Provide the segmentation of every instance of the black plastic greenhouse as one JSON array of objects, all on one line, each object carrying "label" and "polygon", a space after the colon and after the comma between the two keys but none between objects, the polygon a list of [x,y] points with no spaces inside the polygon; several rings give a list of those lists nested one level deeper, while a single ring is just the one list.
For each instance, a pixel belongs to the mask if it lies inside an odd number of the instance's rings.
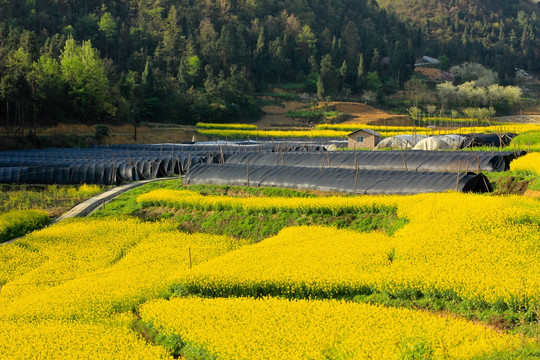
[{"label": "black plastic greenhouse", "polygon": [[377,170],[359,170],[340,168],[327,168],[321,169],[305,167],[284,166],[238,165],[224,164],[220,165],[210,164],[198,164],[190,170],[184,179],[184,184],[206,184],[221,185],[289,188],[340,192],[354,194],[412,194],[453,190],[480,193],[493,191],[491,185],[486,177],[481,173],[477,174],[469,172],[457,173]]}]

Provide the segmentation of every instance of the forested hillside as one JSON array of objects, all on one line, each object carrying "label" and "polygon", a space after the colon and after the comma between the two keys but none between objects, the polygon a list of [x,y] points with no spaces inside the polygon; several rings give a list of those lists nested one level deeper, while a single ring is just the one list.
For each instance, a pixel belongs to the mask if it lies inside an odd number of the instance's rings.
[{"label": "forested hillside", "polygon": [[374,0],[293,1],[213,0],[200,1],[172,0],[30,0],[26,1],[0,1],[0,123],[17,128],[24,124],[37,124],[62,120],[102,121],[107,120],[140,122],[149,120],[188,123],[204,120],[211,121],[243,120],[258,117],[260,110],[251,94],[264,91],[265,84],[276,82],[306,82],[314,93],[318,88],[327,96],[339,92],[358,93],[367,87],[380,92],[385,84],[394,88],[406,81],[412,72],[416,49],[421,45],[416,31],[379,8]]},{"label": "forested hillside", "polygon": [[502,82],[511,82],[516,67],[534,71],[540,70],[540,44],[539,21],[536,16],[537,4],[528,1],[418,0],[316,0],[312,1],[244,0],[40,0],[12,1],[0,0],[0,123],[14,130],[62,121],[119,122],[166,121],[180,123],[239,121],[254,119],[260,115],[260,107],[253,94],[266,92],[270,83],[304,83],[309,91],[323,97],[339,94],[361,94],[367,90],[376,96],[397,89],[410,78],[416,56],[449,57],[442,67],[471,60],[498,70]]},{"label": "forested hillside", "polygon": [[513,75],[516,67],[533,71],[540,71],[540,23],[538,16],[540,9],[538,2],[527,0],[391,0],[378,0],[381,6],[392,13],[397,13],[403,21],[409,21],[420,28],[418,37],[425,40],[423,45],[427,54],[436,57],[446,55],[454,63],[469,61],[481,63],[496,70],[507,78]]}]

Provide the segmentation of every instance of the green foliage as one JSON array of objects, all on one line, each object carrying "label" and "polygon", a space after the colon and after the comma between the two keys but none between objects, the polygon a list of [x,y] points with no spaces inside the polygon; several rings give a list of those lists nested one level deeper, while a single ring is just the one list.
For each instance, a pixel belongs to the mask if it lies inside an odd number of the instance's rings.
[{"label": "green foliage", "polygon": [[433,346],[425,340],[420,338],[412,338],[410,339],[404,339],[400,345],[400,355],[399,360],[425,360],[432,359],[434,352]]},{"label": "green foliage", "polygon": [[109,127],[105,125],[97,125],[95,128],[95,137],[97,141],[101,143],[104,137],[108,137],[109,135]]},{"label": "green foliage", "polygon": [[[189,209],[183,208],[175,209],[174,219],[179,223],[179,229],[189,232],[202,232],[236,237],[257,242],[265,238],[275,235],[284,228],[289,226],[310,225],[322,225],[349,229],[361,232],[367,232],[377,230],[384,230],[391,234],[406,223],[396,218],[395,209],[381,207],[376,209],[371,207],[362,209],[355,213],[337,216],[331,213],[318,213],[300,214],[294,211],[282,211],[278,212],[266,211],[257,211],[233,209],[206,209],[194,207]],[[145,211],[140,211],[141,216],[145,216]],[[144,208],[151,204],[143,204]]]},{"label": "green foliage", "polygon": [[47,225],[50,221],[48,213],[41,210],[15,210],[0,214],[0,243],[22,236],[30,232],[41,228]]},{"label": "green foliage", "polygon": [[[538,12],[539,8],[535,2],[525,1],[512,1],[496,0],[479,2],[472,0],[458,0],[444,1],[418,0],[413,2],[405,0],[376,0],[380,5],[390,11],[395,11],[403,21],[410,21],[418,26],[416,37],[421,39],[422,45],[429,49],[432,57],[447,55],[453,64],[457,64],[467,61],[481,61],[483,65],[492,68],[506,79],[514,77],[516,67],[536,71],[540,68],[537,58],[531,53],[531,49],[540,48]],[[445,71],[447,62],[443,61],[441,65]]]},{"label": "green foliage", "polygon": [[311,121],[326,121],[337,118],[343,115],[343,113],[339,111],[335,110],[331,111],[315,110],[300,110],[296,111],[291,111],[287,112],[286,116],[289,117],[294,118],[307,119]]},{"label": "green foliage", "polygon": [[76,43],[74,39],[68,39],[60,57],[60,68],[63,80],[68,86],[68,93],[73,102],[74,106],[73,111],[85,118],[94,116],[98,117],[105,113],[113,115],[117,109],[110,103],[109,88],[109,83],[104,63],[97,50],[93,48],[90,41],[86,41],[80,46]]},{"label": "green foliage", "polygon": [[36,185],[2,185],[0,188],[0,213],[7,212],[13,210],[39,209],[48,210],[52,216],[60,215],[63,211],[67,211],[71,207],[78,201],[92,197],[104,191],[107,187],[95,185],[46,185],[42,186]]},{"label": "green foliage", "polygon": [[[259,117],[261,112],[252,94],[272,83],[308,82],[308,91],[316,92],[317,79],[311,74],[322,73],[327,95],[360,90],[356,84],[359,57],[372,55],[375,45],[382,56],[393,56],[397,44],[405,44],[415,30],[368,2],[315,3],[292,1],[286,8],[268,3],[236,2],[194,2],[180,6],[169,2],[160,3],[113,1],[75,3],[64,6],[53,0],[17,4],[7,1],[0,2],[0,42],[2,46],[0,61],[0,124],[25,128],[31,118],[35,126],[51,122],[80,120],[104,123],[110,120],[131,121],[136,127],[142,120],[165,121],[181,123],[245,121]],[[395,76],[397,66],[412,68],[399,51],[400,64],[387,64],[379,74],[384,81]],[[295,94],[275,96],[294,100],[299,97]],[[404,55],[411,56],[411,49],[405,46]],[[401,76],[404,80],[408,76],[402,69]]]}]

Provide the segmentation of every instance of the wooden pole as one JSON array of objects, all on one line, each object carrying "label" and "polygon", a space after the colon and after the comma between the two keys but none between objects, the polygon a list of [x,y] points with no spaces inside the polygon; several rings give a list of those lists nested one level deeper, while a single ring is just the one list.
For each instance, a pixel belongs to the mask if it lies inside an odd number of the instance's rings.
[{"label": "wooden pole", "polygon": [[405,157],[403,150],[403,146],[401,144],[400,147],[401,153],[405,168],[405,171],[409,171],[408,170]]},{"label": "wooden pole", "polygon": [[249,155],[247,158],[247,185],[249,188],[250,184],[250,179],[249,164]]},{"label": "wooden pole", "polygon": [[481,172],[481,167],[479,161],[479,160],[476,156],[476,155],[473,150],[471,146],[470,149],[477,164],[478,172]]},{"label": "wooden pole", "polygon": [[330,168],[331,164],[330,166],[330,162],[329,151],[327,151],[327,156],[328,164],[328,168]]},{"label": "wooden pole", "polygon": [[355,153],[355,175],[354,190],[353,194],[356,195],[357,191],[357,186],[358,176],[359,168],[357,158],[357,153]]},{"label": "wooden pole", "polygon": [[460,174],[461,170],[461,160],[459,160],[457,175],[456,189],[456,193],[459,189]]}]

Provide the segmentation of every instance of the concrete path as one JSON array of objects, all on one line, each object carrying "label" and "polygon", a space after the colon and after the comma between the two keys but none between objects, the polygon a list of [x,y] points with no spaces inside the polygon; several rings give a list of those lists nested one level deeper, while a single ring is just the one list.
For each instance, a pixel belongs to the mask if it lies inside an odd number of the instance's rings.
[{"label": "concrete path", "polygon": [[[128,191],[143,185],[153,182],[168,180],[181,179],[178,177],[169,177],[167,178],[159,178],[135,182],[120,186],[107,191],[89,199],[77,205],[67,212],[52,221],[50,225],[52,225],[72,217],[84,217],[95,211],[119,196]],[[12,242],[20,238],[17,238],[0,243],[1,246]]]}]

